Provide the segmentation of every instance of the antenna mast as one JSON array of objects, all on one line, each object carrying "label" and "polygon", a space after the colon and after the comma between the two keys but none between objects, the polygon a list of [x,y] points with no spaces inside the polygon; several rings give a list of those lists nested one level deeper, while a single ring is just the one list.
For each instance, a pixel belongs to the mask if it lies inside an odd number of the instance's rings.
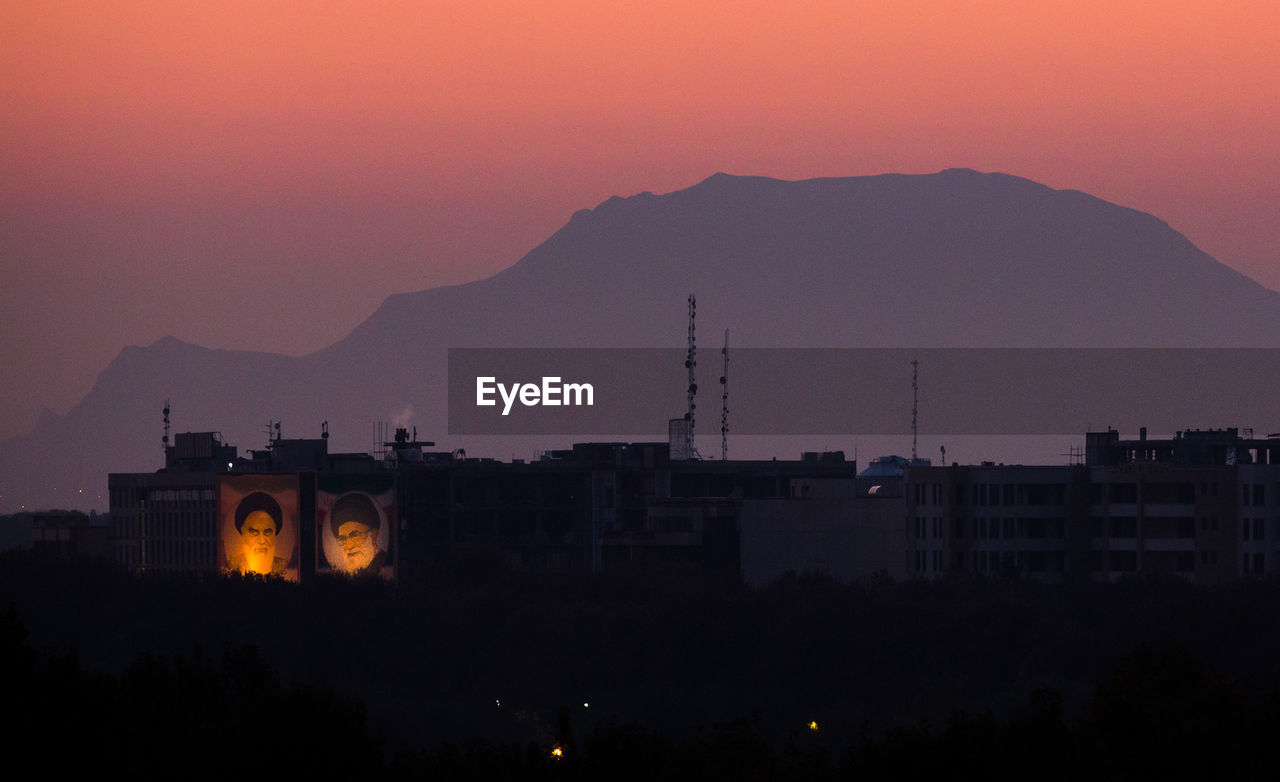
[{"label": "antenna mast", "polygon": [[913,368],[912,377],[913,402],[912,411],[912,448],[911,457],[913,463],[917,458],[917,426],[918,404],[918,360],[913,359],[911,363]]},{"label": "antenna mast", "polygon": [[162,440],[162,451],[167,455],[167,450],[170,440],[170,401],[167,397],[164,404],[163,413],[164,432]]},{"label": "antenna mast", "polygon": [[374,440],[372,453],[377,460],[385,462],[388,458],[387,435],[387,421],[379,419],[373,422],[373,432]]},{"label": "antenna mast", "polygon": [[695,412],[696,406],[695,399],[697,388],[695,377],[696,357],[695,323],[696,315],[696,295],[691,293],[688,298],[688,349],[686,358],[687,378],[687,411],[684,417],[688,423],[687,434],[687,452],[690,458],[699,458],[695,445]]},{"label": "antenna mast", "polygon": [[278,419],[274,421],[269,421],[264,427],[264,432],[267,438],[267,449],[272,449],[277,441],[281,438],[281,423]]},{"label": "antenna mast", "polygon": [[721,460],[727,460],[727,434],[729,430],[728,417],[728,389],[727,382],[728,350],[728,328],[725,329],[724,345],[722,349],[723,361],[723,367],[720,382],[722,389],[722,408],[721,425],[722,445]]}]

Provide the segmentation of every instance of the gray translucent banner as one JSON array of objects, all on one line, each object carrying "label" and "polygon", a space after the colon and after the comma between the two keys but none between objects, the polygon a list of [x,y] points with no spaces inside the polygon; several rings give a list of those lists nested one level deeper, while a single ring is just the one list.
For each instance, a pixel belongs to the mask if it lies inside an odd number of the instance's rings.
[{"label": "gray translucent banner", "polygon": [[[730,435],[908,434],[912,425],[912,361],[918,361],[917,425],[920,434],[973,435],[1079,434],[1111,427],[1127,433],[1146,427],[1154,433],[1231,426],[1254,427],[1260,434],[1280,430],[1280,349],[793,349],[731,348],[727,376]],[[686,413],[687,372],[684,349],[512,349],[462,348],[448,350],[449,434],[641,435],[666,437],[669,421]],[[721,425],[723,357],[717,348],[697,354],[695,432],[718,433]]]}]

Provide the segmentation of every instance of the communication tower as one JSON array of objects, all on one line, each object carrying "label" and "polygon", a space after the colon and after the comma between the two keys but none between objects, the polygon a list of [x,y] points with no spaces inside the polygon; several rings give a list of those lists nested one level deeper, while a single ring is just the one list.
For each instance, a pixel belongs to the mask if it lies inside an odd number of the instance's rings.
[{"label": "communication tower", "polygon": [[727,460],[727,434],[729,430],[728,417],[728,403],[727,368],[729,362],[728,355],[728,328],[725,329],[724,345],[722,349],[723,363],[722,374],[720,378],[720,383],[722,387],[722,406],[721,427],[722,443],[721,460]]},{"label": "communication tower", "polygon": [[911,459],[913,463],[917,460],[917,425],[918,403],[918,360],[913,359],[911,363],[913,369],[912,374],[912,381],[913,399],[911,428],[912,426],[912,442]]},{"label": "communication tower", "polygon": [[697,386],[695,377],[696,359],[696,344],[695,331],[696,309],[696,295],[691,293],[688,298],[688,347],[685,365],[687,370],[687,411],[684,417],[688,424],[687,431],[687,452],[690,458],[696,459],[700,458],[695,445],[695,419]]},{"label": "communication tower", "polygon": [[264,426],[264,432],[267,437],[267,449],[272,449],[276,441],[280,440],[281,436],[281,421],[280,420],[270,421]]},{"label": "communication tower", "polygon": [[375,420],[373,423],[373,440],[372,455],[379,461],[387,461],[389,453],[387,442],[388,423],[384,420]]}]

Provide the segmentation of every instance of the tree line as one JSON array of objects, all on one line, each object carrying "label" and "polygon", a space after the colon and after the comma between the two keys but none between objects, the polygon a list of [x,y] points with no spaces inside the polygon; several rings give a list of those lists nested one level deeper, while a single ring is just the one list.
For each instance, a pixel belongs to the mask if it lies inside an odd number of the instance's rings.
[{"label": "tree line", "polygon": [[[1031,584],[838,583],[820,576],[791,575],[761,590],[686,567],[635,568],[601,575],[530,573],[484,557],[445,562],[403,583],[325,578],[299,585],[264,579],[127,573],[106,562],[70,562],[19,552],[0,556],[0,600],[10,606],[4,624],[5,669],[14,672],[28,725],[53,743],[74,740],[123,768],[197,767],[223,776],[232,763],[355,778],[436,772],[448,778],[676,778],[686,773],[739,778],[899,778],[915,773],[1071,778],[1152,778],[1167,769],[1209,768],[1241,778],[1266,759],[1280,720],[1280,585],[1266,580],[1206,590],[1169,580],[1067,588]],[[17,745],[42,746],[37,732]]]}]

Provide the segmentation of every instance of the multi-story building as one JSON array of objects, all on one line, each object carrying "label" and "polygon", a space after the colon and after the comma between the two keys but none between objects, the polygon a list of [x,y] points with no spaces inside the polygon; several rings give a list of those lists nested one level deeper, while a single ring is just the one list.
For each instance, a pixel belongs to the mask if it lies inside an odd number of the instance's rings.
[{"label": "multi-story building", "polygon": [[108,517],[74,511],[50,510],[14,514],[12,520],[27,527],[30,546],[35,551],[54,556],[69,558],[91,557],[96,558],[110,558],[109,540],[110,529]]},{"label": "multi-story building", "polygon": [[668,443],[579,443],[571,449],[546,452],[533,462],[454,458],[447,454],[423,454],[399,465],[397,501],[405,520],[405,549],[425,560],[443,559],[469,550],[486,549],[500,553],[513,564],[536,568],[597,571],[628,561],[685,561],[713,569],[738,569],[740,562],[742,509],[751,500],[790,497],[794,479],[853,480],[856,466],[839,453],[806,455],[797,461],[708,461],[671,459]]},{"label": "multi-story building", "polygon": [[326,437],[314,439],[273,439],[266,449],[250,451],[247,457],[240,457],[235,446],[224,443],[216,432],[177,433],[172,444],[165,448],[165,468],[151,473],[113,473],[108,476],[110,509],[112,522],[111,543],[114,560],[134,569],[197,572],[218,571],[219,499],[218,493],[220,477],[230,474],[283,474],[299,476],[300,516],[314,522],[314,513],[315,473],[324,472],[348,474],[381,470],[381,465],[367,454],[328,454]]},{"label": "multi-story building", "polygon": [[108,476],[112,554],[117,562],[138,570],[156,569],[197,572],[216,570],[216,547],[217,477],[237,461],[236,448],[222,442],[216,433],[178,433],[173,444],[165,447],[166,468],[154,473],[113,473]]},{"label": "multi-story building", "polygon": [[213,572],[226,566],[227,507],[220,516],[219,493],[229,477],[248,474],[293,476],[287,496],[296,498],[297,548],[290,548],[291,572],[303,578],[324,565],[316,492],[329,476],[365,473],[393,476],[397,568],[430,567],[434,561],[476,551],[494,553],[517,566],[556,570],[598,571],[629,561],[681,561],[730,572],[740,568],[743,503],[807,494],[810,481],[853,483],[856,467],[840,453],[806,454],[799,460],[737,461],[671,460],[668,443],[590,443],[545,453],[532,462],[466,458],[463,453],[428,452],[401,431],[383,460],[364,454],[328,454],[326,440],[273,440],[269,448],[241,459],[212,433],[180,434],[166,453],[166,467],[155,473],[109,475],[115,558],[135,568]]},{"label": "multi-story building", "polygon": [[337,476],[382,476],[395,537],[396,570],[433,567],[433,563],[468,552],[484,551],[526,568],[596,572],[633,561],[678,561],[740,573],[750,583],[766,583],[789,570],[824,571],[837,578],[898,577],[1030,578],[1053,582],[1114,580],[1134,575],[1168,575],[1211,585],[1280,571],[1280,438],[1257,439],[1231,429],[1182,432],[1169,439],[1121,440],[1117,431],[1088,433],[1082,463],[1062,466],[938,465],[884,457],[860,474],[840,453],[806,454],[797,461],[672,460],[668,443],[588,443],[510,463],[428,451],[401,431],[383,460],[364,454],[328,454],[326,440],[279,440],[243,459],[211,433],[179,434],[159,473],[110,475],[113,546],[117,560],[134,568],[211,571],[226,565],[227,507],[219,518],[219,492],[227,474],[272,474],[288,477],[297,524],[294,574],[301,577],[334,566],[333,552],[323,547],[325,507],[316,504]]},{"label": "multi-story building", "polygon": [[977,466],[920,466],[907,468],[907,571],[914,576],[932,578],[949,575],[1022,576],[1051,581],[1112,580],[1134,574],[1179,576],[1200,583],[1215,583],[1276,572],[1280,521],[1280,439],[1241,437],[1237,429],[1181,432],[1171,439],[1121,440],[1115,431],[1086,434],[1085,464],[1059,467],[984,464]]},{"label": "multi-story building", "polygon": [[903,474],[907,460],[894,457],[882,457],[874,461],[853,480],[809,477],[793,478],[789,496],[744,501],[741,526],[741,575],[746,583],[760,587],[789,572],[821,573],[841,581],[903,578],[904,516]]}]

